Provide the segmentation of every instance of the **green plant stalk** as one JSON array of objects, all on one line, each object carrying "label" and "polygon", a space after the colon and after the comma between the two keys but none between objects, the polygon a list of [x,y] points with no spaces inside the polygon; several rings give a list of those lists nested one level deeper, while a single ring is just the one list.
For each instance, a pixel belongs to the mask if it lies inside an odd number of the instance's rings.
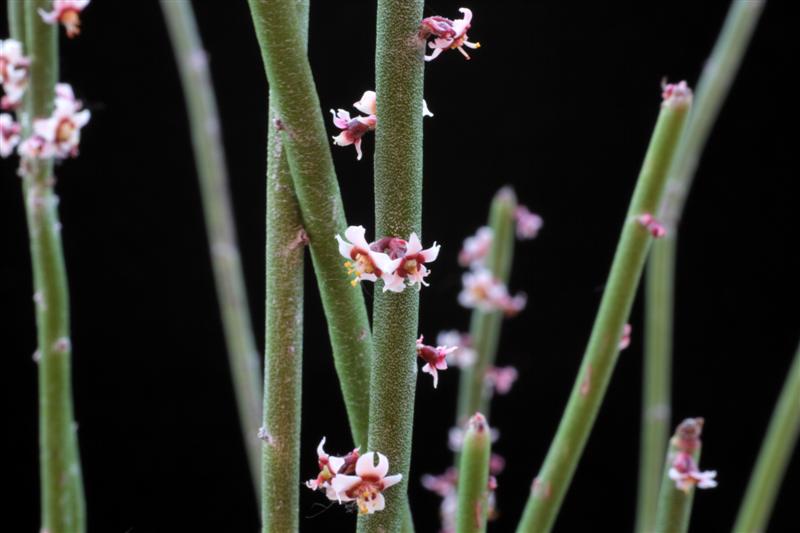
[{"label": "green plant stalk", "polygon": [[[459,386],[459,396],[456,421],[457,426],[462,427],[471,415],[479,411],[488,415],[492,390],[486,386],[485,380],[486,372],[494,363],[498,348],[503,318],[503,311],[485,311],[475,308],[471,318],[470,335],[476,355],[475,363],[470,367],[462,371]],[[503,284],[508,285],[510,276],[515,241],[514,226],[514,215],[517,205],[516,197],[511,187],[503,187],[495,196],[491,204],[489,222],[493,235],[491,247],[484,266]]]},{"label": "green plant stalk", "polygon": [[[376,130],[374,174],[376,237],[395,236],[407,239],[412,231],[421,236],[422,178],[422,120],[424,61],[424,41],[418,35],[424,0],[379,0],[377,9],[376,82],[378,126]],[[415,343],[418,331],[419,292],[411,288],[399,293],[378,291],[376,286],[373,310],[374,338],[375,349],[371,375],[369,449],[387,455],[392,472],[402,473],[402,481],[384,494],[387,504],[383,511],[359,517],[357,530],[362,533],[391,532],[413,528],[407,498],[410,465],[417,367]]]},{"label": "green plant stalk", "polygon": [[758,0],[733,0],[722,30],[698,83],[691,114],[668,174],[668,184],[659,216],[666,229],[666,238],[654,243],[649,262],[645,313],[646,317],[642,427],[636,532],[652,531],[665,446],[669,425],[671,374],[671,346],[673,307],[672,296],[678,227],[703,149],[745,53],[765,2]]},{"label": "green plant stalk", "polygon": [[669,232],[661,240],[654,243],[649,256],[646,271],[645,300],[645,329],[644,336],[645,346],[643,368],[643,399],[641,425],[639,482],[636,532],[648,533],[653,531],[664,460],[669,434],[671,404],[671,357],[672,349],[675,240]]},{"label": "green plant stalk", "polygon": [[456,533],[485,533],[488,514],[488,492],[489,470],[491,451],[491,440],[487,421],[480,413],[476,413],[469,421],[465,435],[460,460],[457,491],[458,497],[456,521]]},{"label": "green plant stalk", "polygon": [[[54,190],[53,160],[38,159],[22,161],[25,198],[34,281],[38,338],[40,463],[42,516],[42,529],[52,533],[80,533],[85,531],[85,508],[76,425],[73,411],[71,377],[71,348],[69,318],[69,299],[57,208],[58,200]],[[51,8],[48,0],[26,0],[24,6],[25,34],[25,52],[32,59],[29,71],[30,80],[24,106],[28,133],[33,119],[50,115],[53,109],[54,89],[58,76],[58,48],[57,41],[59,26],[49,25],[43,22],[36,10]]]},{"label": "green plant stalk", "polygon": [[552,527],[597,415],[614,368],[619,351],[618,347],[623,328],[628,318],[652,237],[649,231],[636,220],[639,215],[655,212],[660,203],[668,169],[690,105],[690,98],[673,97],[663,103],[636,186],[612,265],[611,270],[586,351],[565,411],[539,474],[533,484],[525,510],[517,532],[548,532]]},{"label": "green plant stalk", "polygon": [[760,452],[733,530],[736,533],[756,533],[765,531],[783,478],[800,434],[800,358],[800,348],[798,348],[788,375],[772,417]]},{"label": "green plant stalk", "polygon": [[355,444],[365,448],[369,421],[369,385],[370,367],[373,355],[371,330],[362,293],[350,286],[334,234],[343,234],[346,224],[341,197],[330,151],[330,140],[327,135],[296,11],[296,0],[248,0],[277,116],[274,126],[282,129],[282,145],[289,164],[305,230],[309,240],[311,255],[325,313],[336,367]]},{"label": "green plant stalk", "polygon": [[[669,473],[676,455],[683,450],[679,445],[681,428],[688,424],[695,427],[693,419],[686,419],[678,428],[675,434],[669,441],[666,458],[662,464],[661,488],[660,488],[654,525],[648,532],[665,533],[684,533],[688,530],[695,488],[691,487],[686,491],[677,488],[675,481],[670,478]],[[696,440],[690,453],[696,464],[699,464],[701,449],[699,433],[695,436]]]},{"label": "green plant stalk", "polygon": [[262,398],[259,357],[251,322],[237,239],[216,101],[205,52],[203,48],[190,2],[161,0],[161,7],[165,17],[183,87],[191,129],[191,133],[203,204],[212,262],[238,412],[254,488],[259,478],[261,446],[255,432],[261,420],[261,402]]}]

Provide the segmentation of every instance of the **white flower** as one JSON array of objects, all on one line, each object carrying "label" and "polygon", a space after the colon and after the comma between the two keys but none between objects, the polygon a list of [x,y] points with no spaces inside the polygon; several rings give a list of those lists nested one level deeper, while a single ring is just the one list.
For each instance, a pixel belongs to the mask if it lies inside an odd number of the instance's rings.
[{"label": "white flower", "polygon": [[437,22],[445,26],[449,23],[450,27],[450,31],[440,31],[432,32],[433,35],[441,35],[427,45],[434,50],[430,56],[425,56],[425,61],[431,61],[440,55],[444,50],[451,49],[458,49],[461,54],[469,61],[470,57],[463,47],[474,49],[480,48],[480,43],[476,42],[469,42],[467,32],[471,26],[472,14],[471,10],[466,8],[460,8],[459,11],[465,16],[461,19],[457,19],[452,21],[442,18]]},{"label": "white flower", "polygon": [[354,279],[350,282],[354,286],[362,280],[374,282],[380,277],[394,272],[400,263],[400,259],[391,259],[387,254],[372,250],[365,238],[365,228],[361,226],[349,226],[345,232],[346,241],[338,235],[335,236],[339,244],[339,251],[342,256],[348,259],[344,266],[348,269],[348,274],[354,274]]},{"label": "white flower", "polygon": [[508,316],[517,315],[525,306],[528,298],[521,293],[514,296],[510,296],[505,285],[494,277],[489,270],[481,268],[476,270],[465,273],[462,278],[463,288],[458,297],[459,303],[463,306],[469,308],[476,308],[487,312],[501,310]]},{"label": "white flower", "polygon": [[455,351],[458,347],[438,346],[435,347],[423,344],[423,336],[421,335],[416,343],[417,355],[426,362],[422,369],[422,373],[429,373],[433,378],[433,386],[437,389],[438,381],[438,370],[444,370],[448,368],[446,360],[447,355]]},{"label": "white flower", "polygon": [[517,238],[521,240],[529,240],[535,238],[543,225],[543,221],[540,216],[532,212],[525,206],[522,205],[515,210],[516,230]]},{"label": "white flower", "polygon": [[489,385],[494,388],[495,392],[500,395],[504,395],[510,392],[514,382],[518,379],[518,372],[514,366],[507,366],[505,367],[492,367],[487,370],[485,377],[486,380]]},{"label": "white flower", "polygon": [[[39,137],[44,144],[49,146],[56,157],[62,158],[75,157],[78,153],[81,129],[87,124],[91,116],[89,110],[82,110],[82,103],[75,99],[71,86],[67,84],[57,84],[56,89],[56,96],[53,114],[45,119],[35,119],[33,123],[34,136]],[[44,154],[38,157],[46,157]]]},{"label": "white flower", "polygon": [[436,261],[441,247],[435,242],[430,248],[424,249],[418,236],[412,232],[405,246],[405,252],[396,270],[384,277],[384,284],[383,291],[402,292],[405,288],[404,280],[410,288],[416,285],[418,290],[424,285],[430,285],[423,280],[430,274],[430,270],[424,264]]},{"label": "white flower", "polygon": [[325,490],[327,498],[337,502],[338,498],[331,485],[331,480],[339,473],[345,474],[353,472],[355,464],[359,456],[358,447],[343,457],[331,456],[324,451],[325,438],[324,436],[317,447],[318,461],[320,472],[316,478],[306,481],[306,486],[314,491],[320,489]]},{"label": "white flower", "polygon": [[717,483],[714,478],[718,475],[716,471],[700,471],[693,457],[687,452],[681,451],[675,456],[668,474],[670,478],[675,482],[676,488],[688,493],[692,487],[696,486],[701,489],[717,487]]},{"label": "white flower", "polygon": [[80,34],[80,12],[87,7],[91,0],[53,0],[53,9],[50,13],[39,8],[38,12],[44,22],[48,24],[54,24],[61,23],[66,27],[67,36],[71,38]]},{"label": "white flower", "polygon": [[375,465],[375,452],[368,452],[358,459],[355,469],[356,476],[340,474],[335,476],[331,483],[334,491],[340,502],[356,501],[359,509],[359,514],[369,514],[385,509],[385,500],[382,492],[401,481],[403,475],[399,474],[387,476],[389,469],[388,459],[382,453],[377,453],[379,463]]},{"label": "white flower", "polygon": [[0,102],[0,106],[4,109],[11,109],[15,107],[20,103],[28,84],[28,68],[30,64],[29,58],[23,56],[22,44],[18,41],[11,39],[0,40],[0,82],[5,93]]},{"label": "white flower", "polygon": [[458,257],[459,264],[464,267],[471,267],[476,268],[482,265],[485,258],[490,250],[493,239],[493,231],[491,227],[487,226],[483,226],[477,230],[476,234],[465,239],[463,245]]},{"label": "white flower", "polygon": [[14,147],[20,142],[20,132],[21,128],[19,124],[15,122],[13,118],[10,114],[2,113],[0,116],[0,157],[6,158],[13,153]]}]

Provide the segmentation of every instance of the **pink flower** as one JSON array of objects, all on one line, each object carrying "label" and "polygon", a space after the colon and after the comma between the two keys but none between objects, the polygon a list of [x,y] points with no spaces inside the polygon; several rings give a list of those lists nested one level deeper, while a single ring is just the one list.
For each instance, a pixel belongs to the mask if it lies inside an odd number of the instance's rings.
[{"label": "pink flower", "polygon": [[457,469],[454,467],[450,467],[442,474],[438,475],[424,474],[421,478],[421,482],[424,488],[442,497],[445,497],[450,494],[455,492],[457,484]]},{"label": "pink flower", "polygon": [[441,331],[437,336],[437,344],[444,346],[454,346],[458,348],[448,354],[447,361],[448,363],[460,368],[466,368],[472,366],[476,359],[476,355],[475,351],[471,346],[471,340],[469,334],[458,332],[457,330]]},{"label": "pink flower", "polygon": [[518,378],[518,372],[515,367],[511,366],[505,367],[492,367],[488,369],[485,377],[488,384],[492,386],[497,394],[504,395],[508,393],[511,389],[513,384]]},{"label": "pink flower", "polygon": [[[401,481],[403,475],[399,474],[387,476],[389,469],[388,459],[382,453],[368,452],[357,460],[355,468],[355,475],[337,474],[332,481],[332,488],[340,502],[356,501],[360,514],[369,514],[385,509],[385,500],[382,492]],[[376,454],[378,458],[378,465],[374,463]]]},{"label": "pink flower", "polygon": [[20,103],[28,84],[28,70],[30,63],[30,59],[22,55],[22,44],[18,41],[12,39],[0,40],[0,82],[5,93],[0,102],[1,109],[12,109]]},{"label": "pink flower", "polygon": [[460,7],[459,11],[464,15],[463,19],[450,20],[443,17],[432,17],[423,20],[422,25],[423,35],[426,31],[430,36],[437,36],[434,40],[427,45],[433,50],[431,55],[425,57],[425,61],[431,61],[440,55],[444,50],[451,49],[458,49],[465,58],[469,60],[470,56],[464,49],[465,46],[472,49],[480,48],[480,43],[468,41],[467,31],[471,28],[472,13],[470,9]]},{"label": "pink flower", "polygon": [[21,128],[19,124],[15,122],[12,116],[3,112],[0,116],[0,157],[6,158],[13,153],[13,149],[20,142],[20,134]]},{"label": "pink flower", "polygon": [[59,158],[75,157],[78,153],[81,129],[87,124],[91,116],[89,110],[82,110],[82,105],[80,101],[75,99],[71,86],[67,84],[58,84],[55,89],[56,95],[53,115],[45,119],[34,119],[33,124],[34,137],[40,138],[34,144],[41,147],[38,157],[48,157],[52,155]]},{"label": "pink flower", "polygon": [[660,238],[666,235],[666,230],[662,224],[649,213],[645,213],[636,217],[637,222],[649,231],[654,238]]},{"label": "pink flower", "polygon": [[338,500],[338,497],[332,488],[331,481],[337,474],[352,474],[355,469],[355,464],[359,457],[358,447],[356,448],[343,457],[330,456],[324,450],[325,438],[324,436],[317,447],[318,463],[320,470],[319,475],[314,479],[309,480],[305,483],[307,487],[313,490],[321,489],[326,491],[326,496],[331,500]]},{"label": "pink flower", "polygon": [[521,205],[515,210],[516,228],[516,234],[518,239],[523,240],[527,240],[534,239],[537,235],[543,224],[542,218],[538,215],[531,212],[525,205]]},{"label": "pink flower", "polygon": [[680,107],[689,105],[692,101],[693,95],[692,91],[684,80],[676,84],[662,84],[662,106],[671,107]]},{"label": "pink flower", "polygon": [[339,253],[349,260],[343,264],[348,270],[348,274],[354,274],[354,279],[350,282],[354,286],[362,280],[373,281],[393,273],[400,263],[402,259],[392,259],[387,254],[373,250],[365,238],[365,230],[363,226],[349,226],[345,232],[345,236],[349,242],[342,239],[339,235],[335,236],[339,244]]},{"label": "pink flower", "polygon": [[622,336],[619,343],[618,348],[621,351],[626,349],[630,344],[631,339],[632,327],[629,323],[624,325]]},{"label": "pink flower", "polygon": [[80,14],[89,4],[91,0],[53,0],[53,10],[49,12],[39,9],[39,14],[45,23],[52,24],[62,23],[65,26],[68,38],[72,38],[80,34]]},{"label": "pink flower", "polygon": [[354,145],[357,153],[357,160],[362,159],[361,140],[362,136],[370,131],[374,131],[377,121],[376,117],[373,115],[366,117],[359,116],[352,119],[346,110],[340,109],[336,113],[332,108],[333,120],[335,125],[343,131],[337,136],[332,137],[335,145],[342,146]]},{"label": "pink flower", "polygon": [[669,477],[676,483],[676,488],[687,493],[695,486],[702,489],[716,487],[717,483],[714,478],[718,475],[716,471],[700,471],[696,463],[691,454],[683,451],[677,453],[673,461],[669,473]]},{"label": "pink flower", "polygon": [[514,316],[524,309],[528,298],[523,294],[518,294],[512,297],[508,293],[506,286],[494,277],[489,270],[481,268],[477,270],[465,273],[462,278],[463,288],[458,298],[460,305],[469,308],[476,308],[487,312],[501,310],[508,316]]},{"label": "pink flower", "polygon": [[421,335],[416,343],[417,355],[426,362],[422,369],[422,373],[429,373],[433,378],[433,386],[437,389],[438,381],[438,370],[444,370],[448,368],[446,360],[447,355],[455,351],[458,347],[438,346],[435,347],[423,344],[423,336]]},{"label": "pink flower", "polygon": [[459,264],[463,267],[471,267],[475,268],[483,265],[484,260],[490,250],[493,238],[493,230],[488,226],[483,226],[477,230],[476,234],[465,239],[461,250],[458,257]]},{"label": "pink flower", "polygon": [[[425,265],[436,260],[441,247],[435,242],[430,248],[424,249],[418,236],[412,232],[407,242],[396,238],[390,239],[389,244],[395,245],[393,249],[385,248],[386,243],[385,239],[377,241],[372,247],[382,251],[388,251],[391,258],[400,257],[400,262],[397,269],[384,277],[384,284],[383,291],[402,292],[405,288],[405,281],[410,288],[416,285],[418,290],[424,285],[430,285],[423,280],[430,274],[430,270]],[[397,243],[405,243],[404,250],[401,256],[399,252],[404,246],[396,246]]]}]

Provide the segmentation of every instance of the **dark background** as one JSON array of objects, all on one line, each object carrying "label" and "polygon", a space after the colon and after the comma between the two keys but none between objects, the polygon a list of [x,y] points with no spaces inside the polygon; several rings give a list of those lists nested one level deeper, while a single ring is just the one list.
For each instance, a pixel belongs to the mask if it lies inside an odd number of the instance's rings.
[{"label": "dark background", "polygon": [[[484,44],[469,63],[452,51],[426,67],[426,99],[436,118],[426,119],[424,237],[444,244],[422,297],[421,332],[431,338],[441,329],[466,328],[469,314],[455,302],[462,274],[455,261],[462,239],[485,221],[490,195],[503,184],[513,184],[521,200],[545,218],[539,239],[519,244],[511,289],[529,293],[529,309],[506,324],[498,363],[517,365],[522,375],[511,395],[495,400],[492,423],[502,431],[495,449],[509,460],[498,491],[501,516],[491,529],[512,532],[561,414],[595,315],[625,211],[658,109],[661,77],[694,83],[720,29],[728,2],[652,2],[645,5],[565,2],[471,2],[475,17],[470,37]],[[62,37],[62,74],[94,114],[83,136],[80,159],[65,162],[58,171],[64,242],[72,300],[75,400],[92,532],[256,531],[258,522],[232,396],[180,86],[157,2],[95,2],[85,11],[82,36],[70,41]],[[703,415],[707,420],[702,467],[718,470],[719,488],[697,493],[692,525],[695,531],[729,530],[800,332],[796,194],[796,87],[788,81],[796,69],[797,30],[784,2],[768,4],[754,41],[708,145],[682,227],[678,272],[673,419]],[[194,2],[217,89],[251,305],[259,341],[263,336],[266,85],[246,2]],[[13,492],[3,515],[13,531],[38,532],[35,334],[26,228],[14,160],[0,162],[0,309],[4,482]],[[557,525],[558,531],[631,530],[636,496],[641,360],[641,308],[636,304],[632,347],[622,354],[602,410]],[[310,53],[323,108],[347,107],[374,84],[374,2],[312,2]],[[326,434],[330,452],[346,452],[350,443],[313,274],[307,270],[302,479],[316,475],[316,443]],[[438,499],[419,486],[419,475],[449,466],[446,436],[453,417],[458,370],[442,373],[437,391],[426,374],[419,377],[410,491],[419,532],[436,531]],[[357,163],[353,148],[332,148],[350,222],[372,227],[372,138],[365,139],[365,158]],[[302,489],[303,531],[347,531],[355,516],[336,507],[325,510],[323,495]],[[800,490],[800,462],[794,457],[774,513],[773,531],[789,531]],[[456,17],[460,2],[430,0],[425,13]]]}]

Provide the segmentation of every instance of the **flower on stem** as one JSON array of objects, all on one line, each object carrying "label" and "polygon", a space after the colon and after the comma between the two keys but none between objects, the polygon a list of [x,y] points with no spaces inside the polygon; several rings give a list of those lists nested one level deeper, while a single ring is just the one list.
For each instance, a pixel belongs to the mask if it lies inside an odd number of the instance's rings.
[{"label": "flower on stem", "polygon": [[487,312],[501,310],[508,316],[514,316],[524,309],[528,298],[522,293],[510,297],[505,285],[494,277],[489,270],[481,268],[477,270],[465,273],[462,278],[463,288],[458,297],[459,303],[466,308],[476,308]]},{"label": "flower on stem", "polygon": [[671,440],[671,446],[677,450],[668,473],[670,479],[674,481],[677,489],[688,493],[695,485],[700,489],[717,487],[716,476],[716,471],[700,471],[698,466],[692,454],[701,446],[700,437],[704,423],[704,418],[687,418],[680,424]]},{"label": "flower on stem", "polygon": [[33,136],[24,141],[20,147],[20,155],[30,158],[38,157],[43,158],[53,157],[64,158],[77,156],[79,147],[81,130],[88,122],[91,116],[90,111],[82,109],[82,103],[75,99],[71,86],[67,84],[58,84],[55,89],[56,94],[53,114],[49,117],[44,119],[34,119],[33,124]]},{"label": "flower on stem", "polygon": [[419,338],[416,342],[417,355],[427,363],[422,368],[422,372],[427,373],[432,375],[434,388],[437,388],[438,382],[438,370],[445,370],[448,368],[446,359],[447,355],[457,350],[457,346],[438,346],[434,347],[423,343],[424,338],[421,334]]},{"label": "flower on stem", "polygon": [[636,217],[636,221],[651,233],[654,238],[660,238],[666,235],[666,229],[651,213],[645,213]]},{"label": "flower on stem", "polygon": [[675,84],[669,84],[664,81],[662,84],[662,106],[673,107],[680,107],[687,106],[691,103],[693,96],[692,91],[684,80]]},{"label": "flower on stem", "polygon": [[519,205],[515,211],[516,229],[517,238],[521,240],[529,240],[535,238],[543,225],[543,221],[540,216],[532,212],[525,205]]},{"label": "flower on stem", "polygon": [[467,32],[471,26],[472,14],[471,9],[461,8],[458,10],[464,15],[462,19],[451,20],[443,17],[431,17],[424,19],[421,24],[421,33],[423,37],[436,37],[427,45],[434,51],[429,55],[424,56],[426,61],[431,61],[440,55],[446,49],[457,49],[468,61],[470,57],[463,47],[474,49],[480,48],[480,42],[469,42]]},{"label": "flower on stem", "polygon": [[13,109],[20,103],[28,84],[28,69],[30,65],[30,60],[23,55],[22,45],[19,41],[12,39],[0,40],[0,82],[5,93],[0,102],[0,108],[5,109]]},{"label": "flower on stem", "polygon": [[[431,273],[425,265],[436,260],[441,247],[435,242],[430,248],[424,249],[418,236],[412,232],[407,242],[396,238],[382,239],[373,244],[373,249],[377,248],[380,251],[387,252],[392,259],[396,257],[400,258],[400,262],[396,270],[384,276],[384,284],[383,291],[401,292],[405,289],[406,281],[409,288],[416,285],[418,290],[424,285],[430,285],[423,280]],[[404,250],[402,255],[398,255],[400,250]]]},{"label": "flower on stem", "polygon": [[351,285],[355,287],[357,283],[363,280],[374,281],[383,276],[394,271],[400,263],[401,259],[392,259],[386,254],[373,250],[365,238],[365,228],[361,226],[349,226],[345,232],[345,237],[349,242],[342,239],[339,235],[335,236],[339,244],[339,253],[349,260],[344,263],[348,273],[354,275]]},{"label": "flower on stem", "polygon": [[505,367],[490,367],[487,371],[485,377],[486,382],[492,387],[497,394],[504,395],[510,392],[514,382],[518,379],[518,372],[514,366],[507,366]]},{"label": "flower on stem", "polygon": [[320,489],[325,490],[327,497],[331,500],[337,501],[338,497],[332,488],[331,481],[337,474],[352,474],[355,470],[355,464],[359,457],[358,447],[356,448],[343,457],[331,456],[324,451],[325,438],[324,436],[317,447],[318,463],[320,471],[316,478],[306,481],[306,486],[312,490],[316,490]]},{"label": "flower on stem", "polygon": [[632,328],[631,324],[626,323],[623,329],[623,331],[618,347],[620,351],[624,350],[629,347],[631,339]]},{"label": "flower on stem", "polygon": [[44,22],[48,24],[55,24],[59,23],[64,24],[68,38],[72,38],[80,34],[80,14],[89,4],[91,0],[53,0],[53,10],[49,12],[39,9],[39,14]]},{"label": "flower on stem", "polygon": [[466,368],[472,366],[477,358],[476,351],[472,348],[470,335],[467,333],[462,333],[456,330],[441,331],[437,336],[437,344],[444,346],[454,346],[458,347],[447,355],[447,363],[460,368]]},{"label": "flower on stem", "polygon": [[10,114],[2,113],[0,116],[0,157],[5,158],[12,154],[15,147],[20,142],[20,136],[21,126],[16,122]]},{"label": "flower on stem", "polygon": [[[339,502],[356,501],[360,514],[370,514],[385,509],[385,501],[383,491],[401,481],[403,474],[398,474],[387,476],[389,469],[389,461],[382,453],[368,452],[356,460],[355,475],[348,475],[341,473],[333,477],[331,484]],[[378,458],[378,464],[375,466],[375,454]]]},{"label": "flower on stem", "polygon": [[468,267],[477,268],[483,265],[483,262],[489,251],[493,240],[493,230],[488,226],[483,226],[477,230],[476,234],[465,239],[463,245],[462,249],[459,253],[458,260],[459,264],[463,267]]}]

